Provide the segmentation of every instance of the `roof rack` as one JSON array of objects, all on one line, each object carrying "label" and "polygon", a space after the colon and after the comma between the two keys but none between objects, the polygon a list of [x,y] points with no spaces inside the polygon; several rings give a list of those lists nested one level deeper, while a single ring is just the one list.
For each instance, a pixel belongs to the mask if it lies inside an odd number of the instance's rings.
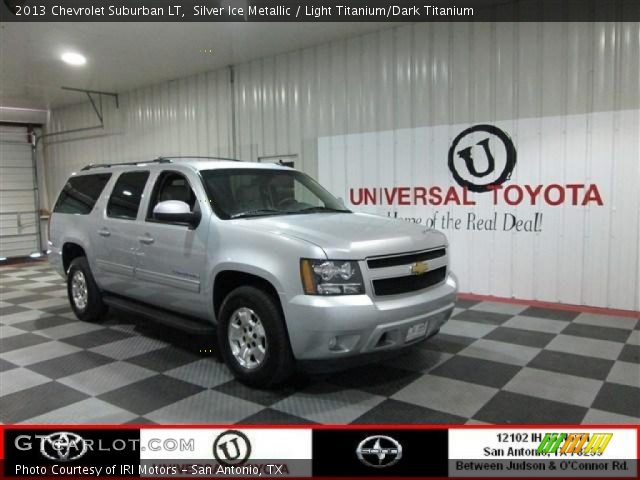
[{"label": "roof rack", "polygon": [[90,164],[82,168],[82,171],[84,171],[96,168],[108,168],[116,166],[131,166],[142,165],[150,163],[172,163],[173,160],[186,159],[199,159],[218,160],[242,162],[241,160],[230,158],[222,157],[200,156],[168,156],[166,157],[159,157],[153,160],[151,160],[132,162],[115,163],[107,164]]},{"label": "roof rack", "polygon": [[84,171],[96,168],[108,168],[116,166],[126,166],[130,165],[131,166],[139,165],[151,163],[171,163],[171,159],[160,157],[154,160],[131,162],[116,163],[106,164],[90,164],[82,168],[81,171]]},{"label": "roof rack", "polygon": [[229,161],[242,162],[242,160],[231,158],[225,157],[209,156],[187,155],[182,156],[173,156],[159,157],[157,158],[169,161],[176,159],[195,159],[216,160]]}]

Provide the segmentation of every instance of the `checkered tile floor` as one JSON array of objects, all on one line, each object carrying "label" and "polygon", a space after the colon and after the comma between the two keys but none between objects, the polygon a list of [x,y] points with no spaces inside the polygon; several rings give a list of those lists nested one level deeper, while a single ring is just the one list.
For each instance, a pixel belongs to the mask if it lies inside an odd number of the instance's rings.
[{"label": "checkered tile floor", "polygon": [[288,387],[278,391],[256,391],[239,384],[215,355],[199,353],[200,348],[212,348],[208,340],[186,336],[114,310],[103,325],[78,322],[68,306],[64,283],[45,263],[0,268],[0,423],[308,423],[640,423],[640,320],[583,314],[498,303],[460,301],[454,315],[438,336],[384,363],[324,376],[301,375]]}]

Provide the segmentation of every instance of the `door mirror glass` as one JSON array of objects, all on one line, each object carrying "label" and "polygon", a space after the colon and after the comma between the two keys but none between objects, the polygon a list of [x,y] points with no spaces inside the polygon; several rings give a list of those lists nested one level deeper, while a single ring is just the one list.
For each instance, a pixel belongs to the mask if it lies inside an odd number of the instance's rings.
[{"label": "door mirror glass", "polygon": [[157,203],[153,210],[153,219],[157,221],[184,224],[194,228],[198,225],[201,216],[199,212],[192,212],[188,204],[185,202],[178,200],[167,200]]}]

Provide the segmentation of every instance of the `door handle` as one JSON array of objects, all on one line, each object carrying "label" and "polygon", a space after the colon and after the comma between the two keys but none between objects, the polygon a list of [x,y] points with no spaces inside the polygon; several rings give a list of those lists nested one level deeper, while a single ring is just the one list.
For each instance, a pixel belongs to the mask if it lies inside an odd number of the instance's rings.
[{"label": "door handle", "polygon": [[138,237],[139,242],[145,244],[145,245],[149,245],[154,243],[154,239],[152,237],[144,236],[142,237]]},{"label": "door handle", "polygon": [[110,236],[110,232],[108,229],[104,228],[99,230],[98,229],[98,234],[101,236],[105,237],[109,237]]}]

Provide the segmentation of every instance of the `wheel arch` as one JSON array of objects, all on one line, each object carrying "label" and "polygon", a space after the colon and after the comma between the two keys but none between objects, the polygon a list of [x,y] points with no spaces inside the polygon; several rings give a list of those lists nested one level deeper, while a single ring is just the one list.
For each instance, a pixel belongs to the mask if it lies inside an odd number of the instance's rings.
[{"label": "wheel arch", "polygon": [[81,243],[73,240],[69,240],[64,242],[61,249],[62,255],[62,259],[65,275],[68,271],[72,261],[76,258],[84,256],[87,257],[86,249],[84,247]]},{"label": "wheel arch", "polygon": [[252,286],[260,289],[272,297],[284,319],[284,313],[280,296],[276,287],[269,279],[262,275],[233,268],[220,269],[214,276],[213,281],[212,297],[214,318],[217,318],[223,302],[230,292],[241,286]]}]

